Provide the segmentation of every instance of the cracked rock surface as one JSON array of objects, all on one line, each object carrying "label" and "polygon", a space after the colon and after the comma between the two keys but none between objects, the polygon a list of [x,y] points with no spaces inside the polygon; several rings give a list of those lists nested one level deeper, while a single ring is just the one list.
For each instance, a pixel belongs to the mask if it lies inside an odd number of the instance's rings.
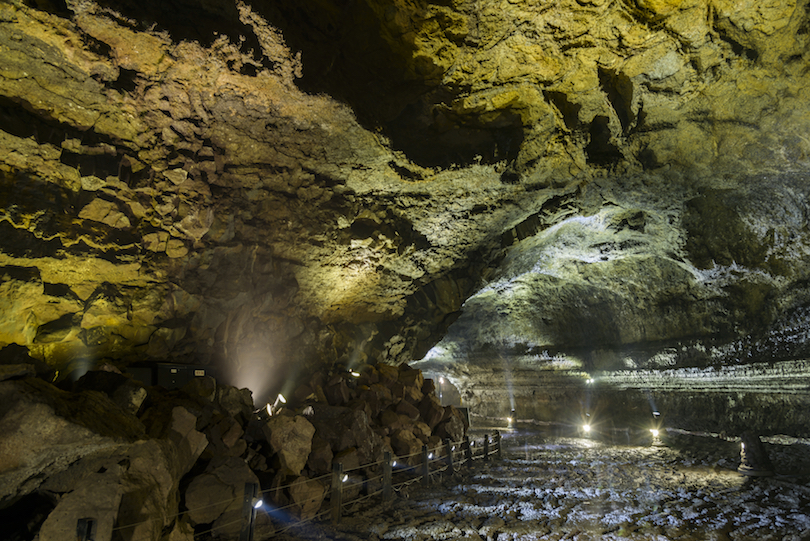
[{"label": "cracked rock surface", "polygon": [[[12,1],[0,6],[0,346],[21,345],[64,377],[104,361],[123,367],[135,361],[191,362],[220,368],[238,387],[251,386],[259,399],[325,365],[350,367],[362,361],[398,364],[428,357],[423,368],[447,376],[481,416],[502,418],[514,406],[503,392],[511,384],[519,407],[539,418],[552,418],[587,374],[640,393],[650,386],[629,384],[637,370],[721,370],[742,365],[798,361],[806,356],[808,220],[808,2],[788,0],[763,4],[718,0],[564,0],[553,4],[504,0],[313,2],[214,0],[196,6],[182,1]],[[789,396],[772,385],[719,389],[701,426],[716,427],[728,407],[759,411],[764,403],[786,413],[808,405],[801,370],[783,379],[780,370],[795,363],[755,373],[792,386]],[[809,425],[792,419],[769,429],[767,419],[740,412],[735,422],[756,421],[762,430],[805,433]],[[673,419],[700,424],[684,414],[685,395],[666,395]],[[625,409],[638,409],[637,395],[619,393]],[[523,377],[507,385],[504,372]]]}]

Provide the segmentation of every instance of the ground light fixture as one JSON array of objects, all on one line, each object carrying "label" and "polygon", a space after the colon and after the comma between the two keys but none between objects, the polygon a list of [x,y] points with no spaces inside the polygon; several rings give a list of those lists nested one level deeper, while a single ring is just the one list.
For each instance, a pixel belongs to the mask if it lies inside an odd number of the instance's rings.
[{"label": "ground light fixture", "polygon": [[286,403],[286,398],[282,394],[278,394],[277,398],[272,405],[268,403],[266,406],[267,415],[272,416],[276,414],[283,408]]}]

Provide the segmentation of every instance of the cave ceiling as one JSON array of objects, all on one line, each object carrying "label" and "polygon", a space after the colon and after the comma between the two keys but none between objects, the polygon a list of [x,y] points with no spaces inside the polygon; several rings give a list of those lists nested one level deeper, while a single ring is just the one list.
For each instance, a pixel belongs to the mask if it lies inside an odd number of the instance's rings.
[{"label": "cave ceiling", "polygon": [[276,390],[316,365],[425,360],[424,367],[456,378],[489,373],[504,355],[534,368],[580,371],[720,366],[803,358],[808,327],[808,181],[810,102],[808,2],[789,0],[762,3],[719,0],[403,1],[133,1],[13,0],[0,3],[0,289],[0,346],[20,346],[64,375],[96,364],[164,360],[224,366],[254,381],[259,370]]}]

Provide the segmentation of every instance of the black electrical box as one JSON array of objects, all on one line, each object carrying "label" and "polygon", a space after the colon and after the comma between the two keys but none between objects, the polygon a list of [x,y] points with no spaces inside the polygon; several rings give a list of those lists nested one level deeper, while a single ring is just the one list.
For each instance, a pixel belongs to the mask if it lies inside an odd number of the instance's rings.
[{"label": "black electrical box", "polygon": [[156,384],[167,389],[174,389],[182,387],[197,377],[202,377],[206,375],[206,371],[205,367],[193,365],[158,363],[156,366],[157,377]]},{"label": "black electrical box", "polygon": [[158,385],[168,389],[176,389],[182,387],[197,377],[202,377],[207,375],[207,370],[206,366],[168,363],[156,363],[148,365],[127,366],[127,372],[132,375],[133,379],[137,380],[147,386]]}]

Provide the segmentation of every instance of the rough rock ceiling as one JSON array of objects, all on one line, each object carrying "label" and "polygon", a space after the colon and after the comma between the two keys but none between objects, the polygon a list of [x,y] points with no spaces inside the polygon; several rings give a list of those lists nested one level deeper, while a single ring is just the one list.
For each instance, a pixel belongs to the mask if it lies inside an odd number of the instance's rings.
[{"label": "rough rock ceiling", "polygon": [[[470,392],[504,389],[487,374],[503,370],[501,357],[527,363],[524,398],[536,395],[537,368],[560,367],[556,390],[586,372],[707,367],[802,358],[807,327],[807,176],[810,116],[807,1],[782,0],[764,4],[721,0],[377,2],[145,1],[11,1],[0,4],[0,124],[2,312],[0,343],[21,345],[65,374],[103,359],[125,363],[151,359],[214,363],[260,383],[254,390],[278,389],[298,371],[323,363],[357,363],[369,358],[394,363],[418,359],[445,336],[425,366],[453,376],[460,387]],[[488,414],[509,408],[500,394]]]}]

